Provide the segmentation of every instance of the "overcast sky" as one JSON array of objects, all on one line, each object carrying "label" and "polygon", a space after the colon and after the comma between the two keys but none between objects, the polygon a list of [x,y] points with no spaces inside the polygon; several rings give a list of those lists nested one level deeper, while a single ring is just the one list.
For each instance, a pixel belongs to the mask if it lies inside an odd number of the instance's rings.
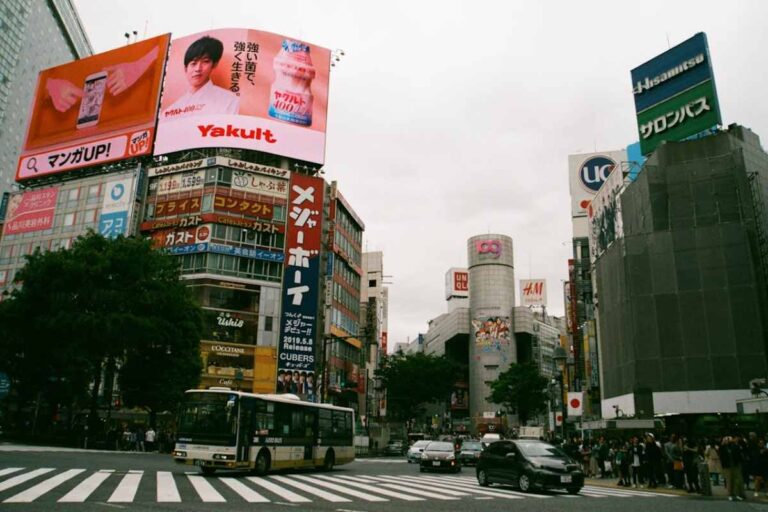
[{"label": "overcast sky", "polygon": [[389,1],[133,0],[74,0],[95,51],[100,52],[125,44],[124,32],[136,30],[140,38],[171,32],[177,37],[215,28],[252,28],[290,36],[347,54],[331,72],[325,178],[338,181],[341,191],[366,224],[364,250],[384,252],[385,274],[390,275],[389,345],[427,331],[429,320],[445,312],[444,275],[448,268],[467,266],[466,239],[487,232],[510,235],[514,241],[516,278],[547,278],[549,289],[548,312],[563,315],[562,281],[566,279],[571,237],[570,200],[567,175],[568,154],[623,148],[637,139],[629,70],[702,30],[707,33],[724,123],[739,122],[768,139],[768,29],[768,2],[760,1],[485,1]]}]

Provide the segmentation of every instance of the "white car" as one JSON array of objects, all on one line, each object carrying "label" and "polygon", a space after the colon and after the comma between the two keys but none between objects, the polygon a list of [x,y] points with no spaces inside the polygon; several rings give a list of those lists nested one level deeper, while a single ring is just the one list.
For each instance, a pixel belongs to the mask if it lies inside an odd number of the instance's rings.
[{"label": "white car", "polygon": [[487,447],[489,444],[500,440],[501,438],[500,434],[496,433],[486,433],[481,439],[481,441],[483,448]]},{"label": "white car", "polygon": [[418,463],[420,461],[424,448],[432,441],[425,440],[416,441],[407,451],[407,462],[410,463],[414,462]]}]

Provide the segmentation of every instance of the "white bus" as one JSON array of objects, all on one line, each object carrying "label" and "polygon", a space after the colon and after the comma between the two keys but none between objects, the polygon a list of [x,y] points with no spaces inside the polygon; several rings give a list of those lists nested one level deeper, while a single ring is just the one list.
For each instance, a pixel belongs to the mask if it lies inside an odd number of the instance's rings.
[{"label": "white bus", "polygon": [[177,438],[172,458],[178,463],[198,466],[203,474],[210,475],[218,469],[249,469],[262,476],[273,469],[313,467],[330,471],[336,465],[352,462],[355,456],[353,440],[354,410],[347,408],[301,401],[294,395],[255,394],[220,388],[203,390],[188,390],[181,405],[177,426]]}]

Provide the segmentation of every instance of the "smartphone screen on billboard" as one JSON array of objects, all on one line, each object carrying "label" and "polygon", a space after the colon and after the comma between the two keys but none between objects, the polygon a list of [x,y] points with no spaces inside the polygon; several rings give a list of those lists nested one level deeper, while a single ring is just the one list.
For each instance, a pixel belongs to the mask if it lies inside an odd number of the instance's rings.
[{"label": "smartphone screen on billboard", "polygon": [[96,125],[99,121],[106,85],[107,73],[102,71],[90,75],[86,78],[77,123],[77,128],[83,128]]}]

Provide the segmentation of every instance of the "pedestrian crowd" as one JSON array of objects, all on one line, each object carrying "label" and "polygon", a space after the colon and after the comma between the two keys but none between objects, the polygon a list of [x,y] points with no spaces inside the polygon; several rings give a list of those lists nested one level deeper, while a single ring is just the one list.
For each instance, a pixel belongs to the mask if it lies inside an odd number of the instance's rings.
[{"label": "pedestrian crowd", "polygon": [[752,432],[746,438],[738,435],[715,438],[697,438],[672,435],[658,439],[651,432],[641,436],[636,435],[626,439],[588,439],[572,438],[563,443],[563,448],[569,456],[581,464],[586,477],[599,478],[618,478],[618,486],[655,488],[661,486],[686,490],[690,493],[701,493],[705,482],[713,486],[724,485],[731,501],[745,500],[747,490],[751,490],[756,498],[762,492],[768,497],[766,482],[768,476],[768,449],[764,438]]},{"label": "pedestrian crowd", "polygon": [[173,448],[175,441],[172,430],[162,430],[158,432],[151,426],[145,430],[142,426],[129,427],[125,423],[120,431],[117,427],[112,428],[107,434],[107,445],[109,449],[125,451],[169,453]]}]

